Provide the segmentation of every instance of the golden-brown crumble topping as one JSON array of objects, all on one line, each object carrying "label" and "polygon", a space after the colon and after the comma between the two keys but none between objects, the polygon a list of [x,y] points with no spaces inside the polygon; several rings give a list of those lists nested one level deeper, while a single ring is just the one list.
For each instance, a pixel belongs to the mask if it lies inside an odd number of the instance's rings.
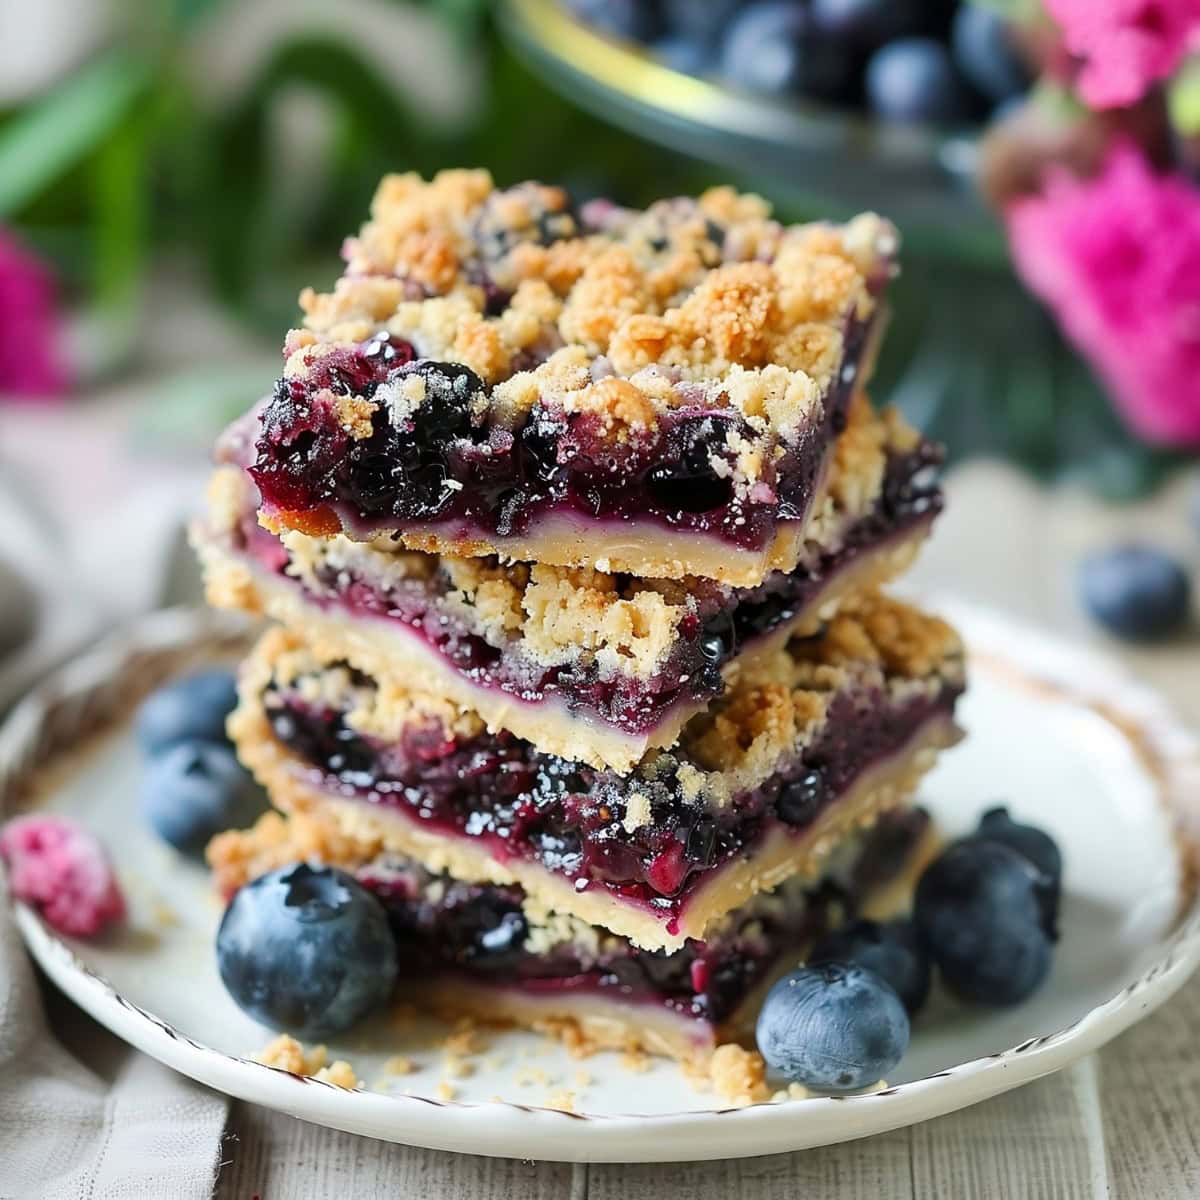
[{"label": "golden-brown crumble topping", "polygon": [[[893,227],[869,213],[845,225],[780,226],[762,198],[716,187],[698,197],[659,201],[641,213],[594,201],[577,216],[562,189],[531,182],[500,191],[485,171],[452,170],[425,181],[412,174],[387,176],[378,188],[367,224],[345,244],[346,271],[327,294],[308,289],[300,297],[306,328],[288,335],[286,374],[297,375],[330,346],[360,342],[383,331],[411,342],[420,357],[465,363],[490,385],[526,376],[491,401],[502,410],[528,406],[561,393],[560,366],[544,362],[558,346],[576,352],[571,363],[590,369],[594,362],[627,379],[648,367],[710,385],[703,402],[711,408],[739,404],[719,383],[731,371],[777,366],[797,377],[787,386],[771,384],[815,407],[839,368],[845,324],[870,315],[878,281],[891,270],[897,242]],[[637,387],[633,391],[603,390],[588,399],[656,413],[682,401],[666,386]],[[778,425],[774,408],[760,406],[761,433],[794,438],[798,426],[792,408]]]}]

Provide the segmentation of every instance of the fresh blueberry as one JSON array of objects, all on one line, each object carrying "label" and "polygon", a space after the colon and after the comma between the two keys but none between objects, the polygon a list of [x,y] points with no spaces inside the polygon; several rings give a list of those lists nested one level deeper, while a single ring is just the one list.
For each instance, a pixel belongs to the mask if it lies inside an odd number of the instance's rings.
[{"label": "fresh blueberry", "polygon": [[1003,843],[1021,854],[1034,864],[1049,882],[1049,897],[1052,917],[1056,919],[1062,879],[1062,855],[1056,842],[1046,833],[1037,827],[1013,821],[1005,807],[999,806],[986,811],[982,817],[975,837]]},{"label": "fresh blueberry", "polygon": [[665,65],[676,71],[693,76],[701,76],[711,71],[715,63],[715,54],[710,44],[698,41],[681,34],[674,34],[656,41],[651,48],[655,56]]},{"label": "fresh blueberry", "polygon": [[1126,544],[1093,554],[1085,559],[1080,568],[1079,583],[1084,603],[1094,619],[1118,636],[1133,640],[1150,640],[1168,635],[1182,626],[1187,619],[1191,594],[1190,580],[1181,565],[1166,553],[1150,545]]},{"label": "fresh blueberry", "polygon": [[919,0],[812,0],[811,9],[813,21],[821,31],[834,35],[851,39],[859,45],[874,47],[894,38],[920,32],[922,23],[923,7]]},{"label": "fresh blueberry", "polygon": [[814,766],[783,785],[776,802],[777,816],[786,824],[797,827],[809,824],[815,817],[825,793],[825,775],[822,767]]},{"label": "fresh blueberry", "polygon": [[567,0],[567,7],[581,20],[599,31],[615,37],[643,43],[649,42],[661,34],[663,27],[661,7],[657,0]]},{"label": "fresh blueberry", "polygon": [[997,104],[1028,91],[1032,75],[1014,45],[1010,25],[1000,12],[972,4],[965,4],[956,13],[952,29],[951,43],[954,60],[964,76],[993,103]]},{"label": "fresh blueberry", "polygon": [[902,1001],[910,1016],[919,1011],[928,997],[931,974],[929,958],[911,921],[899,920],[884,924],[866,919],[858,919],[826,935],[815,944],[808,957],[809,964],[834,961],[858,964],[873,971],[892,987]]},{"label": "fresh blueberry", "polygon": [[219,973],[227,990],[240,1007],[257,1021],[305,1039],[329,1037],[345,1031],[387,999],[395,983],[398,968],[395,942],[381,903],[349,875],[336,868],[291,864],[252,881],[236,892],[219,926],[216,947]]},{"label": "fresh blueberry", "polygon": [[871,970],[852,964],[828,962],[795,970],[782,978],[770,989],[758,1018],[756,1032],[758,1048],[771,1069],[792,1081],[821,1090],[842,1091],[868,1086],[884,1078],[902,1058],[910,1037],[910,1023],[903,1004],[893,989]]},{"label": "fresh blueberry", "polygon": [[767,0],[746,7],[729,26],[721,58],[721,72],[730,83],[757,93],[771,95],[805,95],[820,99],[841,100],[852,91],[855,72],[852,58],[839,42],[819,33],[806,7],[781,0]]},{"label": "fresh blueberry", "polygon": [[915,924],[948,988],[965,1000],[991,1006],[1010,1006],[1025,1000],[1042,983],[1051,965],[1053,928],[1048,926],[1045,902],[1046,878],[1025,855],[1000,842],[971,838],[952,845],[927,869],[917,887],[914,910]]},{"label": "fresh blueberry", "polygon": [[266,808],[265,794],[242,767],[229,744],[197,740],[178,741],[157,753],[147,763],[142,786],[141,801],[144,818],[164,840],[184,853],[199,856],[213,836],[225,829],[250,825]]},{"label": "fresh blueberry", "polygon": [[175,742],[196,739],[218,742],[225,739],[225,720],[237,703],[234,675],[226,670],[209,670],[177,680],[155,691],[142,703],[136,718],[136,735],[142,749],[146,754],[153,754]]},{"label": "fresh blueberry", "polygon": [[897,122],[929,122],[939,124],[952,124],[966,120],[970,115],[970,99],[945,46],[932,38],[914,37],[891,42],[876,52],[869,61],[866,74],[866,90],[872,110],[885,120]]},{"label": "fresh blueberry", "polygon": [[711,46],[716,43],[743,3],[743,0],[664,0],[663,11],[667,28],[671,36],[682,37],[695,44]]}]

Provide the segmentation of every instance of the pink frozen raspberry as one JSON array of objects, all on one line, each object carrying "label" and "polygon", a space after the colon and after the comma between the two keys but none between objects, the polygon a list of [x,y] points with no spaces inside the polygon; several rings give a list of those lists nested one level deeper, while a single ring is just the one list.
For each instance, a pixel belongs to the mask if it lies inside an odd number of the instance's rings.
[{"label": "pink frozen raspberry", "polygon": [[0,832],[0,856],[8,866],[9,886],[13,896],[37,907],[47,922],[62,933],[77,936],[90,936],[125,917],[125,902],[103,847],[89,832],[67,818],[45,815],[33,815],[13,819]]}]

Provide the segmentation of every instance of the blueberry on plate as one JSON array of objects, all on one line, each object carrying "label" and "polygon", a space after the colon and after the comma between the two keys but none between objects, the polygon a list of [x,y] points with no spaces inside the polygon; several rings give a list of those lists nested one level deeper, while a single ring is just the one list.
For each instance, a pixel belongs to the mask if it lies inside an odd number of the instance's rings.
[{"label": "blueberry on plate", "polygon": [[1191,594],[1190,581],[1182,566],[1168,554],[1150,545],[1129,543],[1098,552],[1084,559],[1080,567],[1079,584],[1084,604],[1094,619],[1115,635],[1133,640],[1150,640],[1165,636],[1179,629],[1187,620]]},{"label": "blueberry on plate", "polygon": [[767,0],[747,6],[729,26],[721,57],[720,72],[731,84],[760,94],[782,96],[804,95],[825,100],[845,99],[854,90],[855,64],[840,41],[822,34],[815,25],[807,8],[784,0]]},{"label": "blueberry on plate", "polygon": [[186,854],[200,856],[211,837],[228,828],[249,826],[266,808],[265,794],[240,764],[229,744],[197,740],[175,742],[149,760],[142,782],[141,802],[144,818],[165,841]]},{"label": "blueberry on plate", "polygon": [[1021,854],[1034,864],[1049,882],[1049,893],[1053,903],[1052,918],[1056,918],[1063,870],[1061,850],[1051,836],[1037,827],[1013,821],[1005,806],[998,806],[984,812],[974,837],[1003,843]]},{"label": "blueberry on plate", "polygon": [[234,895],[219,927],[216,944],[218,968],[222,981],[236,1003],[255,1020],[305,1039],[322,1038],[343,1032],[388,999],[395,984],[398,969],[396,945],[381,903],[351,876],[337,869],[300,863],[280,868],[245,885]]},{"label": "blueberry on plate", "polygon": [[948,988],[962,999],[988,1006],[1010,1006],[1025,1000],[1043,983],[1051,964],[1053,931],[1046,918],[1046,877],[1026,856],[998,841],[969,838],[950,846],[925,872],[917,887],[914,909],[915,924]]},{"label": "blueberry on plate", "polygon": [[951,41],[953,57],[959,69],[969,82],[995,105],[1027,92],[1032,80],[1031,74],[1013,42],[1011,25],[1000,12],[972,4],[965,4],[957,10],[952,28]]},{"label": "blueberry on plate", "polygon": [[154,754],[175,742],[197,739],[219,742],[225,740],[225,720],[237,703],[235,680],[231,672],[224,670],[208,670],[175,681],[153,692],[142,704],[136,717],[135,730],[138,742],[145,753]]},{"label": "blueberry on plate", "polygon": [[911,1017],[924,1005],[930,989],[931,969],[928,954],[921,942],[911,921],[901,920],[883,923],[861,918],[827,934],[814,945],[808,956],[808,965],[832,961],[857,964],[875,972],[897,993]]},{"label": "blueberry on plate", "polygon": [[947,125],[963,122],[971,117],[970,98],[944,45],[932,38],[910,37],[888,43],[873,54],[866,69],[866,92],[871,109],[883,119],[899,123],[924,122]]},{"label": "blueberry on plate", "polygon": [[905,1008],[895,991],[874,972],[856,964],[827,962],[798,969],[781,978],[769,991],[757,1020],[756,1037],[759,1051],[771,1069],[790,1080],[822,1091],[849,1091],[873,1084],[885,1077],[902,1058],[910,1038],[910,1024]]}]

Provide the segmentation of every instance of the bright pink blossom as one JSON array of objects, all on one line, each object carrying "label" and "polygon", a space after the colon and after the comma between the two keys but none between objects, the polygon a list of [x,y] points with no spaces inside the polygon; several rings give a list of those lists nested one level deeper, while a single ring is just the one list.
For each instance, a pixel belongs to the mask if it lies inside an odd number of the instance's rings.
[{"label": "bright pink blossom", "polygon": [[1099,175],[1082,181],[1060,168],[1050,170],[1041,193],[1017,201],[1005,212],[1014,260],[1027,285],[1053,309],[1062,328],[1103,378],[1131,425],[1147,438],[1164,443],[1200,444],[1200,193],[1178,177],[1156,175],[1131,142],[1112,148]]},{"label": "bright pink blossom", "polygon": [[60,355],[60,326],[56,308],[56,291],[53,276],[45,265],[0,227],[0,397],[12,395],[19,397],[56,395],[66,389],[67,377]]},{"label": "bright pink blossom", "polygon": [[1047,10],[1060,26],[1066,49],[1083,61],[1076,83],[1081,97],[1090,107],[1098,109],[1127,106],[1139,100],[1152,84],[1171,75],[1190,46],[1195,46],[1200,24],[1200,0],[1045,0]]}]

